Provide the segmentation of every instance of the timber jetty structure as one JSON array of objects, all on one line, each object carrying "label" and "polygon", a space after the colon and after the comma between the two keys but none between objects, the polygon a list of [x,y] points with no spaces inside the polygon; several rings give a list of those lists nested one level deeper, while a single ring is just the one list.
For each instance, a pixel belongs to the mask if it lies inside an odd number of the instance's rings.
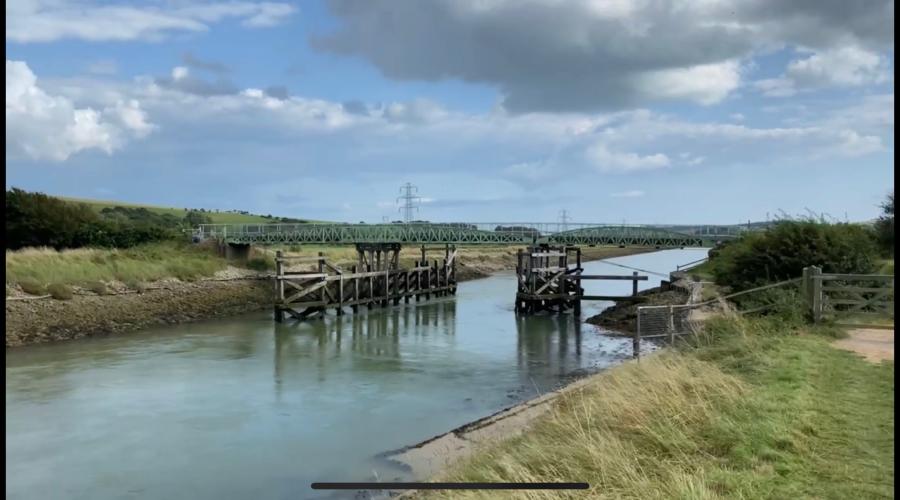
[{"label": "timber jetty structure", "polygon": [[[287,316],[299,319],[314,317],[332,309],[339,315],[348,307],[355,311],[361,306],[376,307],[455,294],[456,288],[457,245],[514,245],[527,247],[519,252],[517,268],[518,283],[515,306],[516,313],[580,311],[581,300],[637,300],[637,282],[648,278],[636,275],[583,275],[580,246],[606,246],[660,248],[713,247],[738,235],[734,227],[706,226],[689,227],[610,224],[535,223],[422,223],[362,224],[306,223],[302,224],[205,224],[198,227],[194,235],[197,240],[216,239],[226,257],[248,259],[251,245],[356,245],[357,263],[346,270],[332,263],[320,252],[314,256],[295,257],[277,251],[275,282],[275,319],[281,321]],[[630,297],[585,296],[581,283],[587,279],[633,281],[633,292]],[[408,268],[400,268],[399,255],[403,245],[421,245],[421,257]],[[436,250],[443,254],[440,259],[427,259],[427,252]],[[295,270],[296,264],[306,264],[306,270]]]},{"label": "timber jetty structure", "polygon": [[[455,295],[457,286],[456,273],[456,247],[449,245],[436,249],[444,252],[443,259],[430,262],[426,257],[429,248],[421,246],[421,259],[416,261],[412,268],[404,269],[399,266],[400,245],[393,243],[380,244],[356,244],[358,263],[346,270],[329,262],[321,251],[317,256],[286,257],[281,250],[276,252],[276,299],[274,307],[275,319],[280,322],[288,315],[298,320],[322,314],[332,308],[338,316],[343,315],[345,306],[356,312],[361,305],[369,308],[396,305],[402,300],[408,304],[413,297],[417,302],[447,295]],[[300,271],[288,271],[290,264],[313,263],[314,270]]]}]

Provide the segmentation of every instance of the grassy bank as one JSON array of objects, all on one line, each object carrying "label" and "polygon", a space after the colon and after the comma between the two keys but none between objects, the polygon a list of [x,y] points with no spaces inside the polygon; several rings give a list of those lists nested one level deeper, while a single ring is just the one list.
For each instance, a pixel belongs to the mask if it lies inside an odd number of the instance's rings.
[{"label": "grassy bank", "polygon": [[[6,286],[19,285],[30,290],[38,290],[41,294],[50,283],[88,287],[99,282],[120,282],[132,285],[170,278],[188,281],[211,276],[227,267],[230,263],[216,254],[212,247],[175,242],[162,242],[142,245],[127,249],[78,249],[58,251],[46,248],[30,248],[6,252]],[[514,268],[517,246],[473,246],[460,248],[458,271],[462,280],[486,275],[492,272]],[[288,255],[313,255],[322,251],[331,262],[345,267],[356,263],[356,249],[351,246],[304,245],[282,248]],[[646,250],[629,248],[599,247],[584,249],[585,260],[632,254]],[[265,270],[273,268],[274,248],[255,249],[249,265],[252,269]],[[409,267],[421,256],[418,248],[408,247],[401,251],[400,266]],[[441,252],[429,252],[429,259],[444,258]]]},{"label": "grassy bank", "polygon": [[6,252],[6,285],[16,285],[61,283],[68,285],[88,286],[92,283],[116,281],[127,283],[149,282],[166,278],[176,278],[187,281],[211,275],[227,266],[226,261],[218,256],[210,249],[192,245],[169,242],[142,245],[128,249],[76,249],[59,251],[45,248],[31,248]]},{"label": "grassy bank", "polygon": [[470,492],[436,493],[435,497],[598,498],[885,498],[893,496],[893,361],[873,366],[855,355],[829,346],[835,332],[827,329],[810,330],[773,319],[712,319],[707,335],[695,348],[663,353],[612,369],[591,381],[586,387],[563,396],[550,414],[522,436],[484,450],[442,478],[454,481],[586,481],[592,485],[588,496],[583,491],[566,494],[537,491],[499,494]]}]

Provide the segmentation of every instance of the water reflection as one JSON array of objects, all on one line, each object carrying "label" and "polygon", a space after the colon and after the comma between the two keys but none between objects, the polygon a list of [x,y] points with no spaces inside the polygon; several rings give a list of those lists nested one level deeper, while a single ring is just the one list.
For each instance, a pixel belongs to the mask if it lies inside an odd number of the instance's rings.
[{"label": "water reflection", "polygon": [[315,320],[299,322],[272,323],[274,342],[274,376],[276,387],[280,387],[285,378],[286,370],[307,371],[311,360],[317,368],[317,381],[324,382],[330,370],[335,370],[335,361],[344,358],[350,360],[350,370],[398,371],[403,369],[401,338],[411,336],[419,338],[435,334],[450,338],[456,335],[456,300],[451,299],[433,303],[392,307],[336,316],[328,316]]},{"label": "water reflection", "polygon": [[543,378],[549,375],[562,377],[582,367],[582,333],[583,323],[578,316],[571,314],[547,314],[549,315],[515,316],[518,341],[517,360],[520,370],[529,377],[538,371]]}]

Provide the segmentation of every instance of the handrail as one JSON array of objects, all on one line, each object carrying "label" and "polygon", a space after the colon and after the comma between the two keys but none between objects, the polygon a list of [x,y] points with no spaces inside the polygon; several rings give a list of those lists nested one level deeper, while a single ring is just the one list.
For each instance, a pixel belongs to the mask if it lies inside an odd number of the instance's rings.
[{"label": "handrail", "polygon": [[687,269],[693,265],[693,264],[697,264],[708,260],[708,256],[685,264],[679,265],[676,266],[676,271],[678,271],[683,269]]}]

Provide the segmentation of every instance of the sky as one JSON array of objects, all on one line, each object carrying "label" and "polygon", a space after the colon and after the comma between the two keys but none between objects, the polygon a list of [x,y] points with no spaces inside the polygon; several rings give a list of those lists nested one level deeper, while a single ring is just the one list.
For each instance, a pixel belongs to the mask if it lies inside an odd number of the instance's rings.
[{"label": "sky", "polygon": [[397,220],[401,184],[414,183],[421,198],[417,217],[422,220],[484,222],[555,222],[565,209],[571,222],[727,224],[814,213],[851,221],[873,219],[894,182],[894,10],[892,1],[784,0],[405,0],[265,2],[11,0],[6,3],[6,186],[49,194],[170,206],[227,210],[346,222]]}]

